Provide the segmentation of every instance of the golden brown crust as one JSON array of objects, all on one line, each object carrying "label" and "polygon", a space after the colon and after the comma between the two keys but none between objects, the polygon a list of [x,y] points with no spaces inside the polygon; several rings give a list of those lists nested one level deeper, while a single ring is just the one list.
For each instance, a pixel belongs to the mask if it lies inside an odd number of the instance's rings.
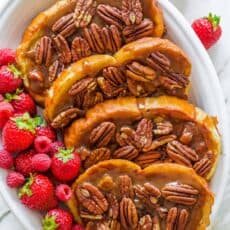
[{"label": "golden brown crust", "polygon": [[214,157],[214,164],[212,169],[206,177],[207,181],[211,178],[215,170],[218,159],[221,149],[221,144],[220,137],[218,131],[216,127],[216,120],[212,117],[208,116],[205,112],[184,100],[173,97],[166,96],[162,96],[157,98],[143,98],[139,99],[133,98],[119,98],[115,100],[110,100],[103,103],[97,105],[86,113],[86,117],[78,120],[74,122],[70,127],[66,129],[64,139],[65,139],[65,143],[68,148],[76,148],[81,146],[87,132],[100,123],[107,120],[114,121],[125,120],[134,121],[143,117],[148,117],[150,118],[156,115],[161,115],[165,114],[173,117],[195,122],[204,128],[205,132],[204,133],[209,149],[213,151]]},{"label": "golden brown crust", "polygon": [[[168,178],[172,181],[178,181],[182,183],[186,183],[194,187],[200,191],[200,201],[199,212],[202,217],[199,221],[198,226],[193,230],[204,230],[208,226],[210,222],[209,217],[214,199],[213,195],[209,189],[206,181],[202,178],[197,175],[194,170],[183,166],[168,163],[164,164],[155,164],[148,167],[142,170],[139,166],[129,161],[123,160],[109,160],[98,163],[87,170],[76,180],[72,186],[72,190],[75,191],[76,187],[80,184],[86,181],[90,181],[92,177],[96,177],[98,175],[102,175],[114,169],[119,168],[120,170],[120,174],[132,175],[133,179],[134,177],[138,178],[139,176],[148,178],[148,180],[159,177],[162,178]],[[77,222],[81,223],[81,219],[79,215],[78,206],[78,202],[74,195],[67,203],[74,217]],[[196,213],[192,213],[192,218],[197,218]]]}]

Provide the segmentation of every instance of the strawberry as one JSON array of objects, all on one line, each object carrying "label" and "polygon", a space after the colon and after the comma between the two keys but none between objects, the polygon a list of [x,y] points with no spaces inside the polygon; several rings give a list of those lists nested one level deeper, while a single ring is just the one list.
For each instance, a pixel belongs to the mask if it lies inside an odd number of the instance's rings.
[{"label": "strawberry", "polygon": [[6,150],[12,153],[22,151],[26,149],[32,145],[35,137],[35,128],[41,124],[41,118],[39,117],[31,118],[29,114],[30,113],[26,113],[22,115],[17,115],[9,120],[5,125],[3,129],[2,135],[3,145]]},{"label": "strawberry", "polygon": [[71,214],[63,209],[57,208],[56,209],[50,210],[43,219],[42,222],[43,230],[71,230],[72,226],[73,219]]},{"label": "strawberry", "polygon": [[21,72],[13,65],[9,65],[11,66],[2,66],[0,69],[0,94],[11,93],[15,91],[16,89],[20,87],[22,83],[22,79],[20,78],[21,74]]},{"label": "strawberry", "polygon": [[56,141],[57,137],[56,133],[52,127],[48,126],[39,126],[41,127],[37,127],[36,130],[36,136],[45,136],[49,138],[52,142]]},{"label": "strawberry", "polygon": [[71,230],[85,230],[85,228],[80,225],[76,224],[78,225],[74,225]]},{"label": "strawberry", "polygon": [[13,116],[14,112],[14,109],[10,103],[6,102],[0,102],[0,128],[3,128],[4,126],[11,116]]},{"label": "strawberry", "polygon": [[7,48],[2,48],[4,49],[0,49],[0,66],[5,65],[6,65],[10,64],[15,63],[16,59],[16,54],[14,50]]},{"label": "strawberry", "polygon": [[44,211],[50,208],[49,205],[52,200],[53,203],[54,195],[54,187],[49,178],[43,175],[37,174],[39,175],[32,175],[32,173],[30,177],[28,180],[21,189],[20,189],[18,194],[21,201],[28,208],[37,210]]},{"label": "strawberry", "polygon": [[212,46],[218,41],[221,36],[222,32],[222,30],[219,24],[220,24],[220,17],[215,15],[213,15],[210,12],[208,17],[206,17],[198,19],[193,22],[192,27],[196,33],[206,49],[208,49]]},{"label": "strawberry", "polygon": [[80,167],[81,161],[79,156],[78,153],[74,152],[72,151],[74,150],[66,149],[66,150],[61,148],[57,153],[53,156],[51,166],[51,170],[53,174],[57,179],[61,181],[66,182],[73,180],[78,175]]},{"label": "strawberry", "polygon": [[36,106],[33,100],[30,96],[31,95],[25,94],[27,93],[21,92],[23,91],[18,89],[17,88],[16,93],[12,94],[9,93],[5,94],[5,101],[10,102],[12,105],[15,111],[15,113],[23,113],[27,112],[30,113],[31,116],[35,116],[36,114]]}]

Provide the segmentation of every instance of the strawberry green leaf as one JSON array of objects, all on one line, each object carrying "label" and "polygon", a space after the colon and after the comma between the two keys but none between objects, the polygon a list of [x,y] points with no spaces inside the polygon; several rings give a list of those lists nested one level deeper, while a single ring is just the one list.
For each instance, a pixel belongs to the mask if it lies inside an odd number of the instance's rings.
[{"label": "strawberry green leaf", "polygon": [[63,163],[67,163],[69,160],[74,159],[73,149],[66,149],[60,148],[58,153],[56,155],[57,158],[63,161]]},{"label": "strawberry green leaf", "polygon": [[211,13],[210,12],[207,18],[209,20],[213,27],[213,30],[216,31],[220,23],[221,17],[216,15],[214,15]]},{"label": "strawberry green leaf", "polygon": [[19,191],[18,194],[18,195],[20,199],[23,195],[32,196],[32,193],[31,188],[30,188],[34,181],[34,176],[31,174],[28,180]]},{"label": "strawberry green leaf", "polygon": [[12,64],[8,66],[8,69],[13,73],[15,78],[17,78],[22,75],[21,71],[15,67],[16,66]]},{"label": "strawberry green leaf", "polygon": [[4,96],[6,102],[11,102],[13,100],[20,100],[21,99],[19,95],[20,94],[24,91],[21,89],[17,89],[15,93],[11,94],[10,93],[6,93]]},{"label": "strawberry green leaf", "polygon": [[60,224],[56,223],[56,216],[50,216],[46,215],[42,221],[43,230],[54,230],[58,229],[59,225]]}]

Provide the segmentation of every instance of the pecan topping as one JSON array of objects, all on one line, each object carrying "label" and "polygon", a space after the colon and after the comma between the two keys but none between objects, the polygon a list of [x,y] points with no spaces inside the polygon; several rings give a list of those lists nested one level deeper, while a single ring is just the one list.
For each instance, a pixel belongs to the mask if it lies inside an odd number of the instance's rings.
[{"label": "pecan topping", "polygon": [[85,28],[84,31],[84,36],[88,43],[92,51],[96,52],[97,53],[101,54],[105,52],[105,48],[102,37],[102,30],[97,24],[93,23],[92,23],[89,28]]},{"label": "pecan topping", "polygon": [[76,191],[76,195],[80,203],[91,213],[96,215],[100,215],[107,211],[108,209],[108,203],[105,197],[100,191],[98,188],[93,185],[89,183],[85,183],[80,186],[77,187]]},{"label": "pecan topping", "polygon": [[135,205],[131,199],[129,198],[123,197],[120,203],[120,218],[122,227],[127,230],[134,229],[136,229],[138,224],[138,218],[137,211]]},{"label": "pecan topping", "polygon": [[122,45],[121,36],[120,32],[116,26],[114,25],[109,26],[111,27],[104,27],[101,32],[101,36],[104,44],[105,49],[113,53],[114,53],[120,49]]},{"label": "pecan topping", "polygon": [[142,168],[144,168],[160,160],[162,156],[162,153],[158,151],[153,151],[155,150],[148,152],[140,154],[135,160],[135,164],[136,163]]},{"label": "pecan topping", "polygon": [[97,7],[97,12],[100,17],[104,20],[106,24],[110,25],[114,25],[118,27],[121,31],[123,27],[122,15],[121,10],[116,7],[113,7],[109,5],[101,4]]},{"label": "pecan topping", "polygon": [[87,26],[91,22],[92,18],[94,15],[96,11],[96,6],[97,4],[95,0],[78,0],[76,4],[76,6],[74,14],[74,18],[76,27],[79,28],[79,27],[82,28]]},{"label": "pecan topping", "polygon": [[194,150],[187,146],[182,144],[179,142],[175,140],[167,144],[167,153],[170,158],[176,162],[176,163],[185,165],[189,167],[192,167],[192,165],[191,161],[197,161],[199,160],[199,156]]},{"label": "pecan topping", "polygon": [[190,206],[195,204],[197,201],[197,197],[199,193],[199,191],[191,186],[186,184],[173,183],[165,185],[162,189],[162,195],[165,199],[174,203],[186,205]]},{"label": "pecan topping", "polygon": [[72,13],[69,14],[62,17],[58,20],[56,21],[52,27],[52,31],[55,33],[62,35],[63,37],[67,37],[73,34],[76,30],[76,28],[73,17],[74,14]]},{"label": "pecan topping", "polygon": [[103,95],[99,92],[87,92],[84,96],[84,97],[83,101],[82,106],[84,110],[88,109],[99,103],[103,102]]},{"label": "pecan topping", "polygon": [[156,210],[160,218],[162,218],[162,219],[166,217],[168,213],[168,209],[164,207],[157,207]]},{"label": "pecan topping", "polygon": [[125,146],[118,149],[113,153],[113,158],[122,159],[126,159],[131,161],[132,160],[138,156],[138,150],[133,146],[128,146],[130,145],[126,146]]},{"label": "pecan topping", "polygon": [[112,190],[116,185],[115,182],[114,182],[112,177],[108,175],[104,175],[100,180],[97,185],[101,190],[108,192]]},{"label": "pecan topping", "polygon": [[109,217],[113,219],[114,220],[116,220],[118,218],[119,210],[119,204],[117,199],[115,195],[110,193],[110,194],[107,195],[107,199],[109,204]]},{"label": "pecan topping", "polygon": [[35,62],[40,65],[44,63],[47,67],[48,66],[51,64],[52,58],[52,41],[50,37],[44,36],[37,42],[35,49]]},{"label": "pecan topping", "polygon": [[185,230],[186,228],[187,222],[188,224],[189,212],[185,209],[181,209],[181,210],[176,207],[174,207],[169,210],[166,222],[166,229],[169,230]]},{"label": "pecan topping", "polygon": [[173,126],[171,122],[167,121],[161,121],[163,122],[158,122],[156,123],[156,127],[153,131],[155,135],[166,135],[170,134],[173,130]]},{"label": "pecan topping", "polygon": [[152,219],[150,215],[146,215],[142,217],[141,217],[139,221],[138,228],[138,230],[152,230],[153,228],[153,224]]},{"label": "pecan topping", "polygon": [[122,175],[124,176],[119,176],[118,181],[119,186],[120,190],[120,193],[122,197],[127,197],[133,199],[134,195],[133,187],[131,178],[127,175]]},{"label": "pecan topping", "polygon": [[[84,219],[96,221],[98,220],[102,220],[103,218],[103,216],[101,215],[95,215],[84,211],[80,211],[80,217]],[[92,221],[88,222],[91,223],[91,222]]]},{"label": "pecan topping", "polygon": [[86,169],[97,163],[101,161],[108,160],[110,159],[110,150],[106,148],[98,148],[100,149],[95,149],[87,158],[84,163],[84,168]]},{"label": "pecan topping", "polygon": [[187,122],[184,126],[184,127],[183,131],[180,137],[180,142],[182,142],[184,144],[188,144],[192,141],[194,133],[194,132],[196,128],[195,124],[191,122]]},{"label": "pecan topping", "polygon": [[128,77],[136,81],[147,82],[154,80],[156,78],[156,74],[154,70],[149,67],[142,64],[138,62],[134,61],[133,62],[127,65],[126,66],[126,73],[127,77]]},{"label": "pecan topping", "polygon": [[98,147],[100,147],[107,146],[114,136],[116,128],[115,124],[111,122],[104,122],[102,123],[94,129],[92,131],[89,138],[91,144],[95,145]]},{"label": "pecan topping", "polygon": [[126,80],[126,78],[124,74],[120,68],[116,67],[108,67],[103,69],[103,76],[112,86],[117,87],[117,86],[125,84]]},{"label": "pecan topping", "polygon": [[120,230],[121,228],[120,222],[117,221],[117,220],[113,220],[110,222],[110,226],[109,230]]},{"label": "pecan topping", "polygon": [[49,82],[53,82],[64,69],[64,63],[63,65],[60,61],[56,60],[49,68]]},{"label": "pecan topping", "polygon": [[198,174],[201,176],[206,176],[211,169],[212,167],[212,162],[209,158],[208,160],[208,157],[205,157],[195,163],[193,167],[194,169],[197,173]]},{"label": "pecan topping", "polygon": [[60,61],[65,64],[69,64],[70,63],[72,58],[71,51],[68,44],[67,40],[61,35],[60,34],[58,35],[53,39],[56,50],[57,50]]},{"label": "pecan topping", "polygon": [[166,135],[168,136],[163,136],[153,140],[153,141],[150,147],[148,148],[143,149],[144,152],[148,152],[148,151],[157,149],[157,148],[162,146],[176,139],[177,137],[174,135]]},{"label": "pecan topping", "polygon": [[139,39],[144,37],[149,36],[153,34],[153,30],[154,26],[152,21],[148,19],[144,19],[139,25],[134,25],[126,26],[123,30],[122,32],[124,37],[125,37],[126,43],[128,43]]},{"label": "pecan topping", "polygon": [[140,24],[143,18],[142,6],[140,0],[122,0],[122,18],[126,25],[128,26],[136,24]]},{"label": "pecan topping", "polygon": [[79,115],[83,115],[83,112],[80,110],[76,108],[70,108],[66,110],[57,115],[53,120],[51,124],[52,127],[56,129],[57,128],[62,128],[66,126],[74,119]]},{"label": "pecan topping", "polygon": [[72,55],[72,59],[74,62],[79,60],[85,57],[87,57],[91,55],[91,52],[88,42],[84,39],[80,37],[76,37],[72,42],[71,51]]}]

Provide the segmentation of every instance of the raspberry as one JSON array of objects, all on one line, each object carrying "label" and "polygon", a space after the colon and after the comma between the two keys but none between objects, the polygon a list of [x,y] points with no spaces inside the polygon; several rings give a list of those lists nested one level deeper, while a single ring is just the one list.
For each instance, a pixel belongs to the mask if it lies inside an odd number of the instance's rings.
[{"label": "raspberry", "polygon": [[51,144],[52,142],[48,137],[44,136],[39,136],[35,138],[34,143],[35,150],[39,153],[43,153],[45,154],[49,152],[51,148]]},{"label": "raspberry", "polygon": [[59,200],[64,202],[69,200],[70,199],[72,195],[72,191],[70,187],[67,185],[65,184],[61,184],[57,186],[56,189],[56,195]]},{"label": "raspberry", "polygon": [[16,172],[9,172],[6,178],[6,182],[9,187],[13,188],[17,188],[21,186],[21,184],[22,186],[25,180],[24,176],[20,173]]},{"label": "raspberry", "polygon": [[35,170],[40,172],[44,172],[48,170],[50,168],[51,164],[51,160],[49,156],[45,154],[37,154],[32,157],[32,166],[34,169]]},{"label": "raspberry", "polygon": [[65,147],[63,143],[64,142],[59,141],[55,141],[57,142],[54,142],[51,144],[51,148],[49,152],[49,155],[52,157],[57,153],[60,148],[64,148]]},{"label": "raspberry", "polygon": [[0,150],[0,167],[5,169],[9,169],[13,167],[13,157],[10,153],[5,150]]},{"label": "raspberry", "polygon": [[0,94],[0,102],[4,101],[4,97]]},{"label": "raspberry", "polygon": [[45,136],[49,138],[52,142],[56,141],[57,137],[56,138],[56,134],[53,128],[49,126],[43,127],[45,126],[41,126],[37,128],[36,131],[36,136]]},{"label": "raspberry", "polygon": [[0,102],[0,128],[3,128],[4,126],[11,116],[13,116],[14,112],[14,109],[10,103],[6,102]]},{"label": "raspberry", "polygon": [[71,230],[85,230],[85,228],[80,225],[77,224],[73,226]]},{"label": "raspberry", "polygon": [[16,60],[15,61],[16,57],[16,54],[14,50],[7,48],[2,48],[4,49],[0,49],[0,66],[5,65],[11,64],[15,62]]}]

